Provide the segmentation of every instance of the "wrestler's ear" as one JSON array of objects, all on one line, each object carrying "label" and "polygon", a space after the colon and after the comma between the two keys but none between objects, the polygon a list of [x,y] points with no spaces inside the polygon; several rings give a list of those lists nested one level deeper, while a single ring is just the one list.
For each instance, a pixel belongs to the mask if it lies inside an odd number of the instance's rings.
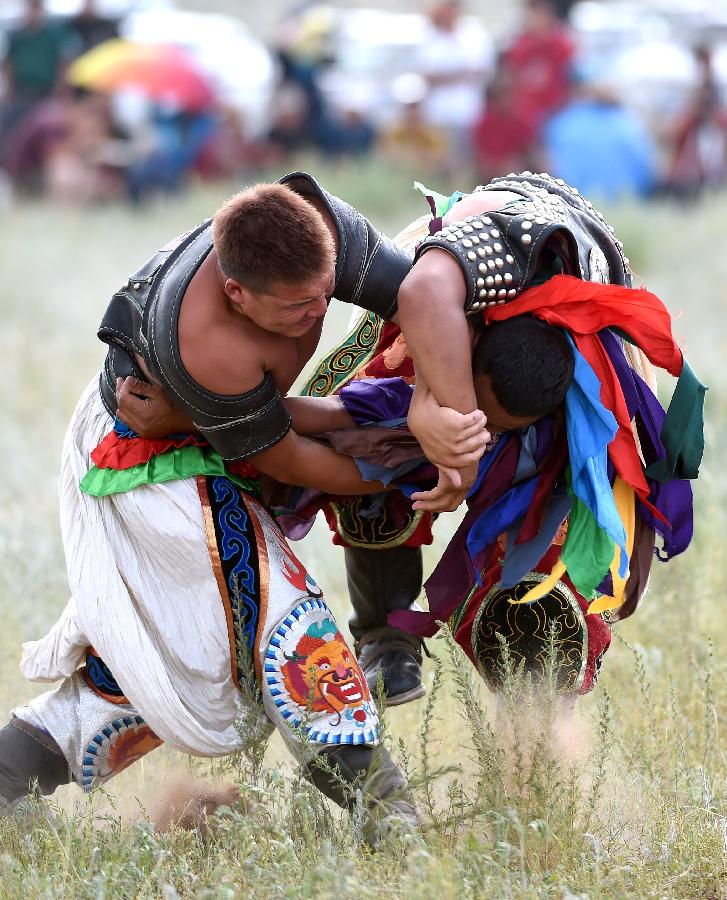
[{"label": "wrestler's ear", "polygon": [[232,278],[226,278],[224,286],[224,291],[231,303],[241,311],[244,312],[247,305],[252,296],[251,291],[239,282]]}]

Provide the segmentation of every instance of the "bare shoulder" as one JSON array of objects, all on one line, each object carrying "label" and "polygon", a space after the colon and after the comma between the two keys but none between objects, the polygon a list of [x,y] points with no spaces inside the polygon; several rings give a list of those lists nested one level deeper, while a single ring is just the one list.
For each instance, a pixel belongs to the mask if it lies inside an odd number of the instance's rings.
[{"label": "bare shoulder", "polygon": [[230,396],[240,395],[256,388],[264,377],[265,366],[254,337],[243,326],[236,323],[228,323],[224,325],[211,325],[201,333],[180,335],[180,353],[183,365],[191,378],[204,389],[213,393]]},{"label": "bare shoulder", "polygon": [[216,262],[211,253],[195,274],[186,290],[180,309],[177,330],[180,355],[187,374],[203,388],[213,393],[234,396],[255,388],[263,378],[264,370],[263,357],[266,350],[257,328],[229,310],[216,274]]},{"label": "bare shoulder", "polygon": [[438,306],[451,305],[461,309],[466,296],[466,286],[462,270],[458,262],[448,251],[434,247],[421,255],[405,278],[399,290],[399,309],[421,309],[429,302],[433,302]]},{"label": "bare shoulder", "polygon": [[498,210],[510,202],[521,199],[520,195],[507,191],[486,190],[468,195],[455,204],[443,218],[445,224],[456,222],[473,215],[477,215]]}]

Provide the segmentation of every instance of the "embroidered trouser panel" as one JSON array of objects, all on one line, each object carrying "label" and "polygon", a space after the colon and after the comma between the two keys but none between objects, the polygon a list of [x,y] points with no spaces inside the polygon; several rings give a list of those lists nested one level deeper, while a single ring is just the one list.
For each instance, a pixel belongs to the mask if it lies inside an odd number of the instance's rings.
[{"label": "embroidered trouser panel", "polygon": [[91,451],[111,426],[93,386],[81,400],[67,435],[61,484],[63,533],[73,598],[45,639],[25,645],[22,667],[27,678],[44,681],[64,680],[60,687],[14,712],[21,718],[47,731],[62,749],[77,781],[88,790],[162,741],[192,755],[222,756],[239,748],[261,725],[277,727],[297,759],[308,759],[328,746],[377,744],[379,723],[366,682],[316,584],[291,550],[266,508],[224,476],[202,476],[149,485],[98,499],[78,491]]}]

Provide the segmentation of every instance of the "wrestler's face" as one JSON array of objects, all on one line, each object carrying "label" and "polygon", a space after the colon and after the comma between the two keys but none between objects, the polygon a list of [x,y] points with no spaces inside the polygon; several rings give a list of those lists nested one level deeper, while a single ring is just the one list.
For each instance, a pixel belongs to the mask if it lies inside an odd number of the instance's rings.
[{"label": "wrestler's face", "polygon": [[492,434],[499,434],[507,431],[525,428],[537,421],[537,417],[515,416],[506,411],[499,402],[492,388],[490,375],[480,375],[475,377],[474,384],[478,407],[487,415],[487,430]]},{"label": "wrestler's face", "polygon": [[272,285],[263,291],[255,292],[242,287],[239,302],[240,311],[257,325],[267,331],[292,337],[301,337],[313,328],[325,315],[333,291],[335,280],[333,271],[313,278],[305,284],[288,285],[279,283]]}]

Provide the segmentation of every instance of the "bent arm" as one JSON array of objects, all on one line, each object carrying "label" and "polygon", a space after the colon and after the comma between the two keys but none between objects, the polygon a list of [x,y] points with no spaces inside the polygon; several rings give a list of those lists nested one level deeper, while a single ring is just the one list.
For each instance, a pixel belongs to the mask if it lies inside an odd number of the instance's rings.
[{"label": "bent arm", "polygon": [[400,287],[398,308],[399,322],[417,371],[421,374],[440,406],[445,406],[465,414],[477,409],[472,374],[469,328],[464,311],[465,285],[461,269],[455,259],[445,252],[434,249],[422,255]]},{"label": "bent arm", "polygon": [[[422,374],[438,403],[464,413],[472,412],[477,405],[472,381],[470,331],[464,308],[467,296],[467,288],[462,269],[451,253],[433,247],[419,257],[400,287],[398,301],[399,323],[418,372]],[[445,215],[443,221],[446,226],[473,215],[480,215],[499,209],[520,197],[509,191],[489,190],[468,195],[456,203]]]},{"label": "bent arm", "polygon": [[[130,376],[125,379],[117,378],[117,390],[118,418],[143,438],[154,438],[176,433],[193,433],[197,431],[190,415],[173,404],[167,393],[160,385],[148,382]],[[284,402],[292,418],[292,430],[299,435],[314,435],[352,427],[356,425],[338,397],[286,397]]]}]

